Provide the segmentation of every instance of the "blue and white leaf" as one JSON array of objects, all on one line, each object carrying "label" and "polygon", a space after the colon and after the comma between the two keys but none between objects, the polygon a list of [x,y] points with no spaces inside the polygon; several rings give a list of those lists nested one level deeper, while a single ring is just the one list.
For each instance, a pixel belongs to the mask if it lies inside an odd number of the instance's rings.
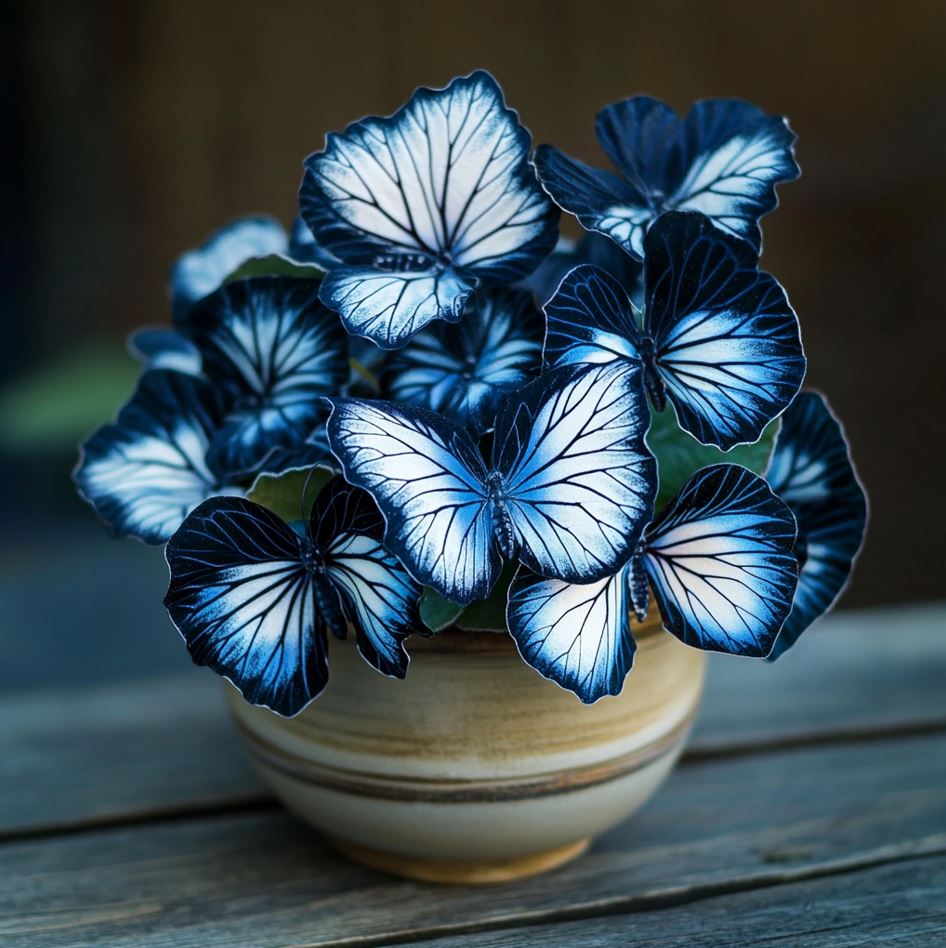
[{"label": "blue and white leaf", "polygon": [[554,579],[546,579],[521,569],[510,586],[507,610],[507,626],[525,662],[545,677],[574,693],[585,703],[593,703],[603,696],[619,694],[632,667],[636,647],[630,628],[630,600],[626,567],[613,575],[589,584],[572,584]]},{"label": "blue and white leaf", "polygon": [[329,272],[322,280],[320,297],[326,306],[339,313],[348,332],[366,338],[382,349],[396,349],[404,346],[414,334],[436,318],[453,324],[461,318],[466,304],[478,282],[476,278],[449,267],[425,266],[418,270],[382,271],[372,266],[340,267]]},{"label": "blue and white leaf", "polygon": [[170,290],[175,321],[186,326],[187,314],[195,303],[221,286],[228,276],[251,258],[273,254],[286,254],[288,247],[287,235],[281,224],[271,217],[260,215],[240,218],[216,230],[198,247],[183,254],[172,267]]},{"label": "blue and white leaf", "polygon": [[[300,213],[320,244],[346,265],[333,271],[323,286],[323,301],[338,310],[349,332],[369,336],[385,348],[396,348],[434,319],[458,320],[467,297],[482,277],[509,283],[528,274],[553,247],[557,234],[557,211],[539,186],[529,161],[530,137],[504,102],[501,90],[490,75],[479,70],[438,90],[419,88],[408,103],[389,118],[366,118],[327,138],[326,148],[307,159],[300,194]],[[370,309],[385,312],[384,320],[370,319]]]},{"label": "blue and white leaf", "polygon": [[313,264],[327,271],[339,265],[340,261],[318,242],[306,223],[301,217],[296,217],[289,235],[288,250],[289,257],[294,261],[305,264]]},{"label": "blue and white leaf", "polygon": [[604,270],[620,282],[637,306],[641,306],[642,280],[643,272],[640,260],[626,252],[608,238],[596,232],[586,232],[578,243],[561,237],[552,253],[542,261],[534,272],[519,282],[518,286],[530,290],[540,306],[544,306],[554,295],[563,279],[571,269],[582,264],[591,264]]},{"label": "blue and white leaf", "polygon": [[335,398],[327,427],[330,446],[341,463],[346,480],[372,494],[386,520],[385,544],[423,585],[432,586],[453,602],[466,603],[486,596],[498,577],[502,562],[494,541],[494,516],[487,486],[487,468],[468,433],[451,421],[427,409],[384,401]]},{"label": "blue and white leaf", "polygon": [[462,320],[456,325],[437,323],[417,334],[390,362],[385,386],[393,400],[420,405],[449,416],[479,434],[491,429],[504,398],[527,383],[540,368],[543,329],[541,316],[528,291],[493,287],[481,291],[472,299]]},{"label": "blue and white leaf", "polygon": [[127,342],[127,348],[132,356],[147,367],[153,369],[167,369],[194,375],[202,374],[202,361],[200,351],[184,333],[177,330],[160,327],[144,327],[133,332]]},{"label": "blue and white leaf", "polygon": [[844,591],[863,541],[867,519],[867,498],[854,467],[842,426],[821,394],[814,392],[802,392],[782,416],[782,424],[766,475],[771,487],[790,507],[798,523],[798,538],[795,550],[799,567],[799,581],[791,611],[768,658],[775,659],[794,644],[805,629],[820,616],[829,611]]},{"label": "blue and white leaf", "polygon": [[223,426],[214,438],[209,457],[219,469],[237,473],[255,472],[276,451],[290,451],[304,446],[315,427],[324,421],[326,412],[320,397],[340,392],[349,375],[346,335],[336,316],[319,302],[317,282],[281,277],[255,277],[229,282],[198,304],[190,313],[191,335],[201,352],[205,374],[228,395],[228,412]]},{"label": "blue and white leaf", "polygon": [[776,185],[797,178],[800,172],[792,151],[795,136],[784,117],[768,115],[747,101],[728,99],[698,101],[682,120],[665,104],[642,95],[607,106],[596,116],[596,131],[600,144],[618,173],[595,168],[568,156],[553,146],[543,145],[536,150],[536,167],[545,188],[561,208],[574,214],[585,227],[606,235],[630,253],[642,256],[645,233],[660,214],[671,210],[694,211],[706,214],[720,230],[749,241],[757,251],[761,245],[760,218],[777,207]]},{"label": "blue and white leaf", "polygon": [[577,267],[564,278],[557,294],[546,305],[547,322],[546,361],[556,364],[606,361],[610,359],[638,359],[644,363],[646,388],[659,412],[669,399],[681,427],[702,443],[728,450],[740,443],[755,443],[766,426],[785,409],[800,388],[806,366],[797,318],[780,284],[770,275],[758,270],[758,258],[749,244],[719,231],[704,215],[675,212],[663,215],[648,232],[644,245],[644,313],[639,314],[621,283],[598,267]]},{"label": "blue and white leaf", "polygon": [[[720,464],[699,470],[646,530],[643,553],[636,557],[635,570],[645,569],[665,628],[685,643],[706,650],[758,657],[766,657],[790,612],[798,578],[798,565],[793,551],[796,537],[796,521],[786,504],[775,495],[763,479],[738,465]],[[637,603],[639,614],[646,611],[646,603]]]},{"label": "blue and white leaf", "polygon": [[190,510],[212,495],[235,491],[220,471],[207,458],[208,449],[223,424],[224,406],[214,388],[203,379],[176,371],[156,369],[145,371],[132,398],[121,410],[114,422],[98,430],[82,444],[79,463],[73,475],[81,496],[92,504],[111,532],[118,536],[134,536],[148,543],[164,543],[180,525]]},{"label": "blue and white leaf", "polygon": [[657,485],[656,464],[644,441],[650,420],[638,365],[620,363],[578,369],[565,368],[546,373],[509,401],[496,422],[493,447],[493,469],[498,477],[503,525],[511,533],[510,551],[534,573],[571,582],[589,583],[609,575],[631,556],[644,526],[652,516]]},{"label": "blue and white leaf", "polygon": [[642,527],[650,517],[656,488],[655,462],[643,442],[649,419],[636,366],[618,365],[547,373],[512,397],[495,424],[492,467],[487,467],[467,431],[449,419],[420,407],[354,399],[334,400],[328,427],[329,441],[349,481],[371,492],[387,522],[386,544],[424,585],[430,585],[452,602],[465,603],[486,596],[495,582],[504,557],[522,562],[535,572],[588,583],[613,571],[633,550]]}]

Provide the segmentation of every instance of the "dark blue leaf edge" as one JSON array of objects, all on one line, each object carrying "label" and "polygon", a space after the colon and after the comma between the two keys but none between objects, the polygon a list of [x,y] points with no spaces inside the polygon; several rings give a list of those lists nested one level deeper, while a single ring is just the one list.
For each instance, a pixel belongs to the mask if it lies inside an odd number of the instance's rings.
[{"label": "dark blue leaf edge", "polygon": [[[766,657],[766,662],[773,663],[794,647],[800,637],[812,625],[825,616],[832,612],[848,589],[858,562],[864,549],[872,515],[870,496],[854,462],[845,426],[823,391],[817,388],[810,387],[801,389],[799,395],[811,395],[819,400],[830,421],[836,425],[845,449],[847,462],[852,476],[854,485],[860,493],[860,501],[863,505],[863,523],[857,548],[852,555],[845,580],[832,599],[822,612],[787,645],[780,649],[778,636],[773,644],[773,648]],[[776,437],[765,473],[761,476],[765,477],[778,446],[778,437]],[[803,576],[802,569],[799,569],[799,587]],[[791,612],[783,627],[789,623]],[[797,525],[801,535],[801,524]]]},{"label": "dark blue leaf edge", "polygon": [[543,143],[537,146],[532,161],[539,182],[550,198],[560,210],[574,218],[586,233],[599,233],[611,240],[609,235],[585,226],[580,220],[578,214],[560,204],[546,183],[540,170],[543,153],[554,151],[572,162],[576,162],[593,174],[610,176],[620,183],[625,183],[626,179],[608,155],[601,140],[600,129],[602,117],[610,110],[637,100],[653,102],[671,111],[679,127],[683,127],[697,109],[713,103],[745,105],[757,110],[762,118],[780,120],[791,137],[786,149],[793,169],[793,174],[774,184],[771,199],[765,202],[755,221],[753,233],[754,241],[748,241],[761,257],[764,250],[763,234],[760,221],[780,207],[779,185],[799,180],[802,174],[795,150],[798,137],[786,116],[776,113],[767,113],[749,100],[738,97],[707,97],[694,100],[687,112],[683,114],[651,96],[642,93],[608,103],[599,109],[595,116],[594,127],[601,153],[611,164],[611,168],[601,168],[570,156],[553,145]]},{"label": "dark blue leaf edge", "polygon": [[[563,691],[573,696],[584,706],[592,706],[607,698],[616,698],[623,694],[634,667],[633,657],[637,642],[633,635],[634,623],[638,625],[647,624],[636,620],[628,592],[627,628],[631,638],[631,662],[619,689],[600,693],[589,700],[538,668],[528,661],[516,637],[512,635],[509,614],[511,606],[509,594],[518,579],[540,578],[521,563],[513,575],[508,587],[505,613],[506,619],[505,633],[510,636],[522,661],[537,674]],[[756,479],[768,492],[769,496],[780,504],[790,516],[797,532],[798,527],[794,512],[771,488],[764,476],[742,465],[729,462],[719,462],[699,468],[664,505],[654,515],[642,530],[642,545],[652,526],[660,520],[673,506],[698,477],[715,468],[733,468]],[[653,592],[645,576],[648,591],[647,596],[650,607],[648,618],[656,612],[660,625],[660,631],[676,639],[681,645],[704,652],[711,651],[683,641],[667,628]],[[612,581],[627,569],[633,559],[633,555],[622,564],[607,581]],[[767,656],[744,656],[736,656],[742,658],[750,657],[762,662],[768,661]],[[630,582],[631,577],[626,577],[621,581]],[[595,585],[595,583],[570,585]]]},{"label": "dark blue leaf edge", "polygon": [[[410,606],[410,613],[404,621],[413,629],[399,640],[404,660],[404,674],[384,671],[368,659],[362,648],[360,631],[348,615],[341,590],[336,589],[346,624],[346,633],[354,633],[357,649],[362,659],[372,670],[390,679],[404,680],[410,665],[410,651],[403,646],[412,633],[427,638],[435,632],[425,624],[421,614],[421,603],[426,589],[416,582],[417,594]],[[244,688],[229,674],[209,664],[192,659],[197,666],[209,668],[212,672],[232,686],[246,703],[287,720],[296,719],[323,694],[328,684],[329,670],[329,651],[327,642],[322,659],[325,670],[325,679],[321,686],[304,704],[286,715],[263,702],[252,702],[244,693]],[[321,499],[323,508],[328,506],[325,502],[328,496],[329,505],[338,491],[360,492],[370,496],[366,491],[348,483],[339,475],[335,474],[322,486],[310,503],[310,509],[305,519],[305,528],[311,537],[322,524],[316,521]],[[190,513],[199,516],[203,508],[208,508],[220,501],[243,501],[259,508],[271,517],[279,521],[291,532],[292,528],[281,515],[252,497],[249,490],[246,495],[237,497],[215,496],[207,498]],[[171,614],[169,603],[172,594],[173,568],[170,559],[174,554],[173,535],[164,546],[163,555],[168,573],[168,583],[163,602],[170,620],[190,655],[190,647],[187,637]],[[380,510],[372,504],[382,522]],[[322,509],[323,518],[327,510]]]},{"label": "dark blue leaf edge", "polygon": [[[340,131],[326,132],[323,147],[307,155],[302,166],[307,170],[310,162],[324,156],[333,139],[347,136],[365,122],[376,122],[387,127],[394,127],[401,114],[417,99],[429,99],[447,91],[457,82],[482,81],[493,87],[503,112],[511,121],[515,129],[516,139],[525,157],[523,165],[528,168],[539,191],[548,195],[538,176],[533,159],[533,138],[529,129],[524,124],[518,111],[507,103],[502,86],[489,70],[478,68],[466,74],[453,77],[442,86],[417,86],[403,104],[387,114],[367,113],[358,119],[350,122]],[[549,195],[550,214],[546,229],[546,240],[535,250],[536,262],[534,267],[522,274],[522,278],[527,277],[543,262],[554,249],[560,238],[558,227],[560,208]],[[304,221],[319,242],[319,246],[332,254],[331,248],[322,242],[322,232],[326,227],[320,227],[317,234],[303,217]],[[298,190],[298,202],[300,207],[307,180],[305,173]],[[343,259],[339,261],[343,265],[348,265]]]}]

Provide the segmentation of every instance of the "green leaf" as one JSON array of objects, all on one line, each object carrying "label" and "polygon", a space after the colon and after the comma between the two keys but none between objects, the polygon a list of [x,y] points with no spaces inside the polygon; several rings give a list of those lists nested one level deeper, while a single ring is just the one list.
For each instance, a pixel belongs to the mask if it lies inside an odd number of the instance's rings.
[{"label": "green leaf", "polygon": [[420,604],[420,612],[422,620],[433,631],[439,631],[453,624],[464,607],[447,599],[434,589],[429,587],[425,587]]},{"label": "green leaf", "polygon": [[305,507],[304,516],[308,517],[315,498],[334,473],[327,468],[315,467],[310,469],[292,471],[279,475],[260,475],[246,496],[251,500],[267,508],[288,523],[299,520],[303,513],[301,505],[303,493],[305,490]]},{"label": "green leaf", "polygon": [[516,570],[516,563],[506,563],[496,584],[488,597],[470,604],[465,607],[447,599],[434,589],[425,587],[421,603],[421,617],[431,630],[439,631],[453,624],[466,631],[505,631],[506,625],[505,614],[508,589]]},{"label": "green leaf", "polygon": [[651,428],[646,440],[657,460],[659,485],[656,509],[658,513],[696,471],[703,467],[719,463],[732,463],[741,465],[758,474],[763,473],[768,463],[780,425],[780,420],[776,419],[765,428],[758,442],[754,444],[737,446],[726,453],[715,447],[703,445],[679,427],[674,410],[669,406],[662,412],[653,414]]},{"label": "green leaf", "polygon": [[228,283],[232,281],[249,277],[266,276],[282,276],[295,278],[320,280],[326,272],[318,265],[298,263],[288,258],[278,254],[269,255],[250,258],[228,276],[224,282]]},{"label": "green leaf", "polygon": [[506,631],[506,609],[509,587],[515,574],[517,563],[506,563],[498,580],[487,599],[474,602],[462,610],[455,623],[461,628],[472,631]]},{"label": "green leaf", "polygon": [[353,357],[349,357],[349,361],[352,372],[364,381],[374,393],[380,393],[380,383],[378,377],[361,362]]}]

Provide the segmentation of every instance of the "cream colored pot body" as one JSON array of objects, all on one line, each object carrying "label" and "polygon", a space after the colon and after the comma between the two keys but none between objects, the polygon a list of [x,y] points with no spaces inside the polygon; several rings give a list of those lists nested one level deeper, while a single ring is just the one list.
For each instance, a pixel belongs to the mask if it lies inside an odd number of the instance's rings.
[{"label": "cream colored pot body", "polygon": [[495,882],[548,869],[582,852],[591,838],[626,818],[654,793],[680,753],[699,700],[705,655],[677,642],[652,619],[638,630],[635,666],[621,694],[587,706],[525,665],[508,635],[451,631],[411,643],[411,664],[405,681],[383,678],[363,662],[352,641],[331,641],[330,683],[323,695],[296,718],[288,720],[249,705],[228,685],[234,713],[262,776],[286,805],[355,858],[392,872],[439,881]]}]

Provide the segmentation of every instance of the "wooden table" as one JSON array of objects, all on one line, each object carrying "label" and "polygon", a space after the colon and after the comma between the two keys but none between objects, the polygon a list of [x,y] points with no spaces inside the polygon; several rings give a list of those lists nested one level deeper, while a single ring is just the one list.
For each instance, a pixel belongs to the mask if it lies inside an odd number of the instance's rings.
[{"label": "wooden table", "polygon": [[346,862],[273,802],[253,775],[225,713],[220,687],[208,672],[189,668],[172,677],[75,690],[7,694],[0,703],[0,946],[125,946],[415,945],[455,948],[658,945],[946,945],[946,605],[840,614],[813,630],[799,648],[774,665],[719,657],[712,660],[705,706],[685,758],[656,798],[634,818],[596,842],[585,857],[551,874],[492,889],[438,887],[391,878]]}]

